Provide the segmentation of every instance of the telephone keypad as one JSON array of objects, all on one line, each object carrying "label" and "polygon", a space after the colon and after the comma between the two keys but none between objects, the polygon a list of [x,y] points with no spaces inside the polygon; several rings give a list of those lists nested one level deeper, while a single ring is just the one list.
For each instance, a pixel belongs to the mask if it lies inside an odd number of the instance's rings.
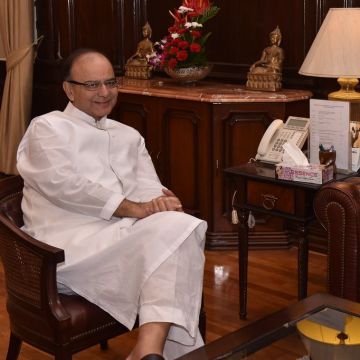
[{"label": "telephone keypad", "polygon": [[291,138],[292,132],[288,131],[281,131],[280,137],[278,138],[277,139],[273,145],[272,150],[273,151],[275,151],[283,153],[284,151],[283,147],[281,146],[283,145]]}]

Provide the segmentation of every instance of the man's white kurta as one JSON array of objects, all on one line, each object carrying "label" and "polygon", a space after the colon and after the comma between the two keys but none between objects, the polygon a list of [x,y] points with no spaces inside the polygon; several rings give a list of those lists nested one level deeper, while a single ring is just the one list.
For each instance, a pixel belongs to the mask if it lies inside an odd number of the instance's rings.
[{"label": "man's white kurta", "polygon": [[[145,202],[161,195],[163,187],[159,181],[145,146],[144,140],[136,130],[118,122],[104,118],[98,122],[69,103],[64,112],[56,111],[33,119],[19,147],[18,154],[18,171],[24,179],[24,196],[22,204],[26,232],[40,240],[65,250],[65,263],[58,267],[58,280],[104,309],[129,328],[133,327],[138,311],[138,304],[141,288],[152,273],[194,232],[202,249],[206,223],[196,218],[180,212],[170,211],[155,214],[140,220],[132,218],[116,218],[111,216],[123,199]],[[186,320],[181,324],[193,338],[196,330],[190,320]],[[200,273],[204,262],[202,258],[199,264],[192,264],[194,273]],[[202,279],[198,278],[199,288],[188,298],[197,297],[201,294]],[[192,310],[197,312],[198,300]]]}]

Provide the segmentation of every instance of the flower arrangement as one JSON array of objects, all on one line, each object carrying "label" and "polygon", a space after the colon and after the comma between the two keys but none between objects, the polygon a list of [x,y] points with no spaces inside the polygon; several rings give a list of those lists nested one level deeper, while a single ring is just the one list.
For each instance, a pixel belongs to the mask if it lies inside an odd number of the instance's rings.
[{"label": "flower arrangement", "polygon": [[207,58],[205,52],[205,44],[211,32],[204,33],[204,24],[216,15],[220,9],[208,0],[183,0],[182,5],[177,9],[173,11],[168,11],[174,20],[174,24],[168,28],[169,33],[161,42],[155,43],[156,54],[149,57],[149,63],[156,67],[173,69],[175,68],[200,67],[207,64]]}]

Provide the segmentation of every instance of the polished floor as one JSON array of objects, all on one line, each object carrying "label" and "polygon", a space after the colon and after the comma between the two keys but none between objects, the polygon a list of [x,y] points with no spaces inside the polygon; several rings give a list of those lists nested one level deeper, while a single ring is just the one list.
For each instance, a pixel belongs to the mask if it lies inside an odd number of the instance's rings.
[{"label": "polished floor", "polygon": [[[238,276],[237,251],[207,251],[204,284],[205,307],[207,315],[207,342],[212,341],[272,312],[279,310],[297,301],[297,250],[293,248],[288,250],[254,250],[249,252],[248,316],[247,320],[240,320],[238,313]],[[101,351],[97,346],[79,353],[72,357],[76,360],[124,360],[136,340],[136,332],[131,333],[109,341],[110,348],[106,351]],[[309,288],[308,295],[326,290],[326,256],[316,253],[310,253],[309,260]],[[0,266],[0,359],[5,358],[8,339],[8,321],[5,306],[5,296],[3,271]],[[39,360],[54,359],[49,355],[45,354],[25,344],[22,348],[19,360]]]}]

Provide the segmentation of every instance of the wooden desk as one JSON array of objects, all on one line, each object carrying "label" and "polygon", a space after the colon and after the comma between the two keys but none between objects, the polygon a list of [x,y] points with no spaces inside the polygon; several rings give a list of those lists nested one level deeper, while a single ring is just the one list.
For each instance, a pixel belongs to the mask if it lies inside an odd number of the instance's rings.
[{"label": "wooden desk", "polygon": [[[315,218],[313,208],[313,199],[316,192],[322,185],[275,179],[275,167],[257,162],[229,168],[224,170],[225,174],[230,177],[237,191],[237,199],[234,205],[238,211],[239,219],[238,244],[239,254],[239,283],[240,305],[240,316],[242,319],[246,318],[247,300],[248,247],[248,218],[250,212],[267,214],[280,217],[292,221],[296,224],[296,230],[298,237],[298,300],[306,298],[307,292],[308,262],[308,236],[307,225]],[[354,175],[352,174],[336,174],[336,181]]]}]

